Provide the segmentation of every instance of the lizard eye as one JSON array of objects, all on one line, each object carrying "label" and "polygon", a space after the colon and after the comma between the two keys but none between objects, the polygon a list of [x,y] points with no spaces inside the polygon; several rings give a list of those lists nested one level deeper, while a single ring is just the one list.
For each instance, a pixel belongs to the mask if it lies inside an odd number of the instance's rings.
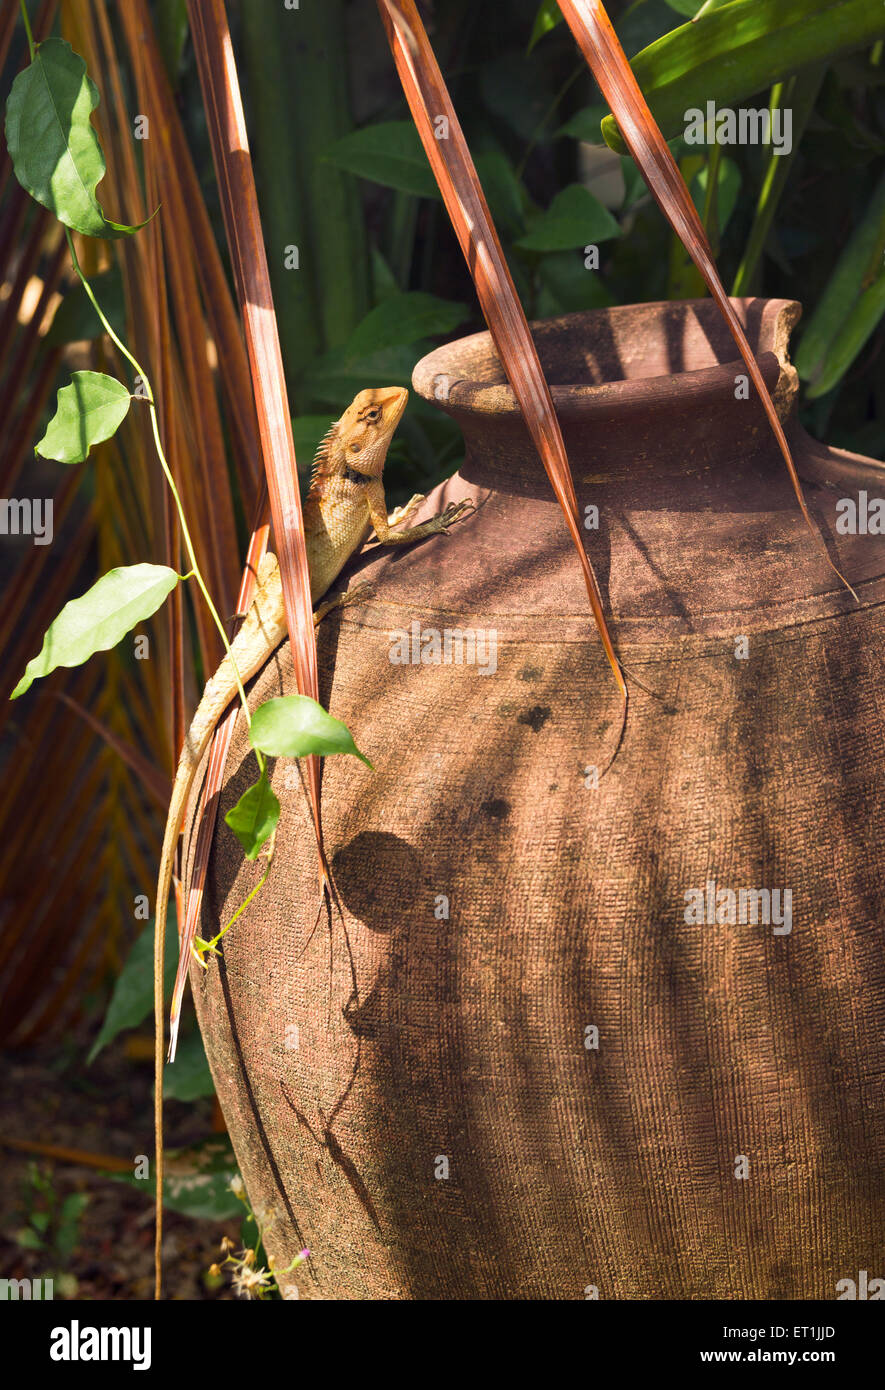
[{"label": "lizard eye", "polygon": [[380,412],[378,408],[372,408],[367,412],[366,417],[367,420],[372,423],[376,423],[380,415]]},{"label": "lizard eye", "polygon": [[360,452],[360,447],[359,443],[353,442],[349,447],[351,453],[356,454]]}]

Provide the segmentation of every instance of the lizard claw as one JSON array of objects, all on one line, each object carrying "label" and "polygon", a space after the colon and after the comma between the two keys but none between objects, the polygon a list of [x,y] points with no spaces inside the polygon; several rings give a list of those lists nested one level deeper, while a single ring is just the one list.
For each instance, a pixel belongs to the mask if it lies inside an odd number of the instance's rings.
[{"label": "lizard claw", "polygon": [[388,525],[392,527],[396,526],[409,519],[425,499],[423,494],[415,494],[406,504],[396,507],[392,513],[388,516]]},{"label": "lizard claw", "polygon": [[440,526],[444,532],[451,526],[471,513],[476,510],[474,502],[470,499],[464,499],[457,503],[450,503],[439,517]]}]

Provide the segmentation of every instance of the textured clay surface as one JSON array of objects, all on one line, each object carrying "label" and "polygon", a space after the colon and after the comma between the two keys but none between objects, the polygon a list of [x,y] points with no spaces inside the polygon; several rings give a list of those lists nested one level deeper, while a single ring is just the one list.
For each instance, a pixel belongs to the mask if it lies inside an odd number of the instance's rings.
[{"label": "textured clay surface", "polygon": [[[284,806],[271,879],[225,940],[223,961],[191,976],[216,1086],[253,1204],[270,1221],[266,1245],[280,1268],[305,1244],[313,1257],[284,1282],[290,1296],[331,1299],[584,1299],[594,1287],[602,1299],[833,1298],[838,1280],[885,1269],[885,1127],[882,1036],[885,1005],[885,699],[883,538],[835,533],[837,499],[885,493],[883,466],[814,444],[790,420],[796,381],[785,348],[799,306],[742,300],[740,310],[789,430],[819,535],[806,528],[757,401],[735,397],[742,368],[710,305],[646,305],[574,316],[537,327],[539,347],[560,412],[581,506],[599,506],[599,528],[585,533],[632,690],[625,735],[614,764],[599,778],[618,737],[620,702],[590,617],[572,543],[485,334],[439,350],[418,366],[415,386],[458,417],[468,444],[462,472],[429,498],[416,520],[468,494],[479,510],[451,533],[399,554],[371,549],[344,571],[342,583],[372,579],[376,597],[332,615],[320,628],[321,701],[349,726],[376,769],[339,756],[323,768],[323,828],[340,904],[319,912],[315,850],[297,764],[276,762],[271,781]],[[685,922],[687,892],[715,888],[791,890],[792,926]],[[210,867],[201,935],[208,936],[238,908],[260,874],[221,822]],[[415,622],[418,648],[449,628],[496,632],[495,663],[392,663],[395,641],[410,653]],[[228,764],[222,816],[255,778],[241,719]],[[285,644],[251,685],[252,704],[295,689]],[[827,547],[860,593],[858,608],[826,564]]]}]

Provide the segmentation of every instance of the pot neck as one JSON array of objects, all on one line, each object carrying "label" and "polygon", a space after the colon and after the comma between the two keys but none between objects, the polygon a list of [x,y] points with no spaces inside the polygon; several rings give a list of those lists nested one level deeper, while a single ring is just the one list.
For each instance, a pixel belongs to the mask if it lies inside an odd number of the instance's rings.
[{"label": "pot neck", "polygon": [[[531,325],[576,482],[632,484],[640,489],[663,477],[782,469],[782,459],[758,394],[715,305],[710,301],[686,301],[676,304],[639,305],[572,315]],[[480,485],[523,492],[549,487],[543,465],[504,375],[488,334],[478,334],[437,350],[419,363],[413,377],[414,388],[457,420],[465,436],[466,454],[461,476]],[[789,333],[799,314],[799,305],[786,301],[735,301],[763,376],[788,436],[795,431],[798,378],[787,356]],[[581,374],[590,380],[571,382]]]}]

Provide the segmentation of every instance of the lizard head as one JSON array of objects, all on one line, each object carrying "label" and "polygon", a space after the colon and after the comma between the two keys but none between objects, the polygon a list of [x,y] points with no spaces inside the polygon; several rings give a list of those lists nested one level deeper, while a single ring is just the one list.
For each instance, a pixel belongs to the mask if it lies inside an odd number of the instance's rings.
[{"label": "lizard head", "polygon": [[336,440],[341,450],[341,471],[354,473],[362,477],[381,477],[389,444],[403,414],[408,398],[408,390],[398,387],[367,389],[359,392],[335,426]]}]

